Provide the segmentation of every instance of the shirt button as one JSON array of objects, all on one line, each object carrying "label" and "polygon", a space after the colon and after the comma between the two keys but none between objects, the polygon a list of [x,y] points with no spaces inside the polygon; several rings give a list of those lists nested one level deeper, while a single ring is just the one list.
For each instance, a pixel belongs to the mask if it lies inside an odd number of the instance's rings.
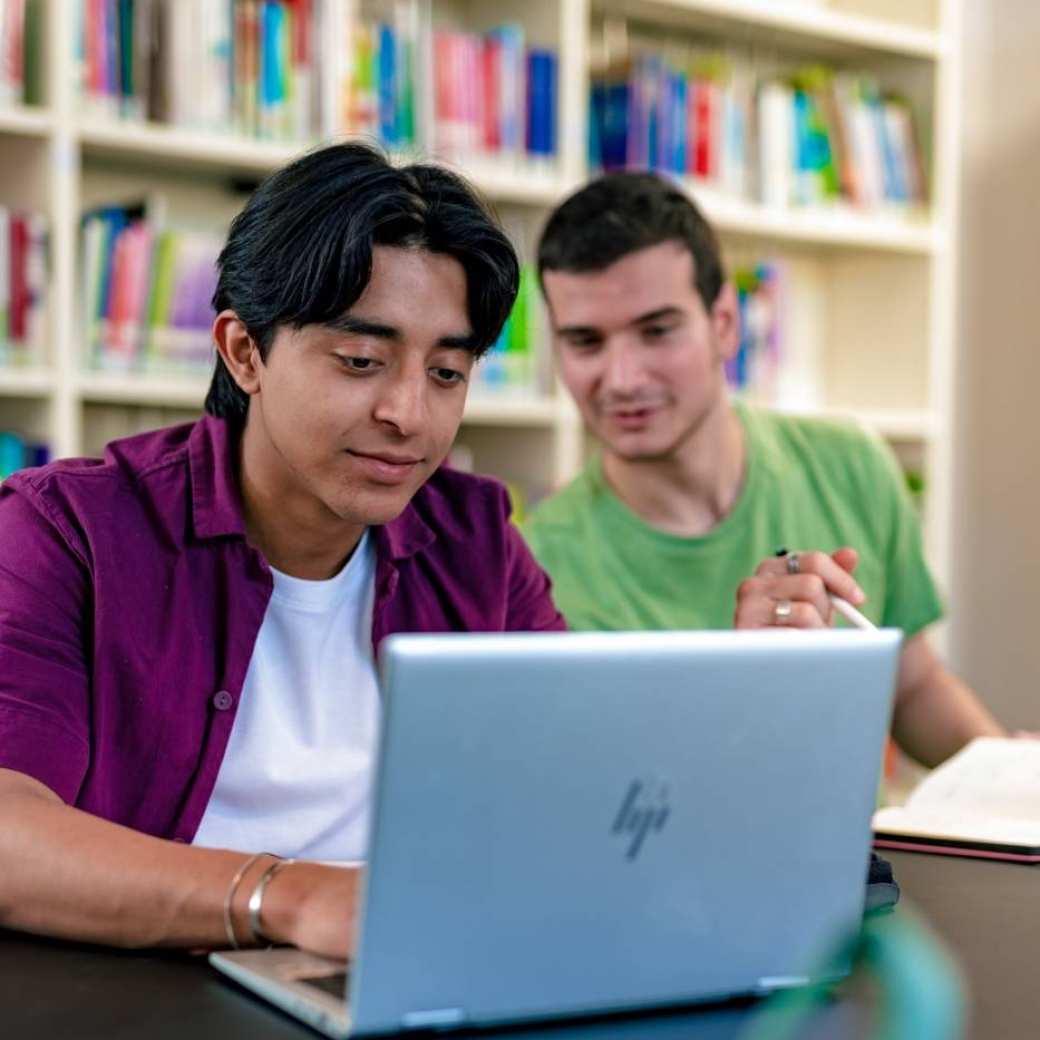
[{"label": "shirt button", "polygon": [[233,696],[226,690],[220,690],[212,697],[212,703],[215,708],[220,711],[227,711],[233,704]]}]

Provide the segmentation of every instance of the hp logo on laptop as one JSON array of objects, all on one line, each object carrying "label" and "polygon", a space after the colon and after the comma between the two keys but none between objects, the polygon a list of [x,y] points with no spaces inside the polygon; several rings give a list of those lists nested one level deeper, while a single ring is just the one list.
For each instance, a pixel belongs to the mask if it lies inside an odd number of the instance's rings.
[{"label": "hp logo on laptop", "polygon": [[667,785],[653,784],[638,779],[631,782],[625,794],[610,833],[630,839],[625,857],[630,861],[636,859],[650,831],[658,832],[662,830],[670,814]]}]

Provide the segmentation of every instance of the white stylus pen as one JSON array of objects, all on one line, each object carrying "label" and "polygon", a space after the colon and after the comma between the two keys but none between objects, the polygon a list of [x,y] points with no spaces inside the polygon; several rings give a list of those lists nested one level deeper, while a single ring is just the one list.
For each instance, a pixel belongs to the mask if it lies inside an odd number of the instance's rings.
[{"label": "white stylus pen", "polygon": [[832,594],[830,598],[834,608],[853,626],[860,629],[876,631],[877,627],[857,609],[844,599]]}]

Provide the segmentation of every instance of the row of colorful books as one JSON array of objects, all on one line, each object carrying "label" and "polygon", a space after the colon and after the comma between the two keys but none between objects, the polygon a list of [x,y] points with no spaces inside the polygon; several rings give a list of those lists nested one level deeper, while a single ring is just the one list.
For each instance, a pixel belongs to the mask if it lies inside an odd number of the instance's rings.
[{"label": "row of colorful books", "polygon": [[37,104],[41,102],[41,68],[40,64],[43,0],[4,0],[0,5],[0,104]]},{"label": "row of colorful books", "polygon": [[14,431],[0,431],[0,482],[22,468],[45,465],[50,460],[50,451],[48,445],[31,438],[27,438]]},{"label": "row of colorful books", "polygon": [[210,233],[168,229],[148,217],[146,205],[104,207],[85,214],[82,224],[82,301],[88,365],[105,370],[198,373],[210,370],[213,358],[211,331],[213,315],[211,300],[217,281],[216,260],[222,245],[220,237]]},{"label": "row of colorful books", "polygon": [[340,110],[336,114],[336,127],[374,138],[390,148],[412,149],[418,144],[417,83],[420,77],[418,66],[421,42],[418,6],[411,2],[395,3],[390,20],[364,19],[357,22],[345,21],[340,30],[346,48],[352,56],[339,81]]},{"label": "row of colorful books", "polygon": [[593,79],[590,106],[590,163],[598,168],[649,168],[694,178],[739,198],[756,198],[769,206],[819,205],[843,200],[860,208],[922,206],[928,199],[927,179],[913,111],[903,98],[883,92],[875,79],[818,66],[804,67],[786,76],[757,78],[753,70],[719,54],[698,54],[682,59],[660,52],[640,52]]},{"label": "row of colorful books", "polygon": [[[152,199],[128,205],[111,205],[85,213],[81,229],[83,326],[86,331],[89,366],[107,370],[199,373],[210,369],[213,361],[211,331],[214,314],[211,302],[216,283],[216,260],[223,242],[214,234],[164,228],[161,200]],[[538,370],[535,358],[540,320],[540,306],[534,270],[523,265],[517,300],[497,341],[474,370],[474,390],[536,393]]]},{"label": "row of colorful books", "polygon": [[40,362],[45,351],[48,272],[48,237],[44,218],[36,213],[16,211],[0,206],[0,365],[11,366],[33,365]]},{"label": "row of colorful books", "polygon": [[154,120],[196,130],[237,133],[264,138],[304,140],[316,134],[318,86],[315,53],[314,0],[79,0],[78,55],[80,93],[85,111],[94,115]]},{"label": "row of colorful books", "polygon": [[453,158],[480,153],[552,157],[557,151],[558,59],[554,50],[525,47],[523,29],[510,24],[483,35],[439,29],[434,35],[434,147],[439,156]]},{"label": "row of colorful books", "polygon": [[[359,5],[311,0],[79,0],[78,55],[80,94],[88,114],[155,121],[206,132],[229,132],[269,139],[301,141],[347,133],[369,135],[391,148],[423,147],[449,159],[474,153],[547,156],[557,151],[558,60],[555,51],[526,46],[523,28],[512,23],[483,34],[431,29],[424,0],[387,0],[359,13]],[[334,88],[327,98],[320,86],[331,79]]]}]

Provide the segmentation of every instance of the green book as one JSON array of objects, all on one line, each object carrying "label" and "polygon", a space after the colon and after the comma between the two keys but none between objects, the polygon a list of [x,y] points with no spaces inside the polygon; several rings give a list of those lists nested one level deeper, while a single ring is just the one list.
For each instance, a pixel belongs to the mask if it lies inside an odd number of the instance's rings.
[{"label": "green book", "polygon": [[152,364],[162,356],[159,332],[168,326],[173,297],[178,242],[177,233],[169,230],[160,233],[153,248],[152,275],[147,311],[146,341],[144,347],[144,361],[146,366]]},{"label": "green book", "polygon": [[506,342],[506,350],[511,353],[525,353],[529,350],[530,326],[530,315],[532,280],[530,267],[526,264],[521,266],[518,293],[513,308],[510,321],[509,336]]},{"label": "green book", "polygon": [[27,0],[24,15],[23,42],[24,78],[23,87],[23,102],[30,105],[40,105],[44,104],[43,91],[43,70],[42,57],[43,35],[43,0]]}]

